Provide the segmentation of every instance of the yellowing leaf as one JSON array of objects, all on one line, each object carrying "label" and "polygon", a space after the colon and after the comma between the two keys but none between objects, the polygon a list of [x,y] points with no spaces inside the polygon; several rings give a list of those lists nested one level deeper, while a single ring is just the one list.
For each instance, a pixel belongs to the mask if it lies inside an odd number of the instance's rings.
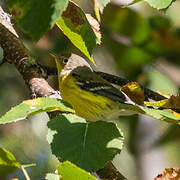
[{"label": "yellowing leaf", "polygon": [[160,101],[150,102],[145,102],[143,103],[147,106],[152,106],[165,108],[169,109],[167,108],[178,109],[180,110],[180,95],[174,96],[176,95],[172,95],[169,99],[165,99]]},{"label": "yellowing leaf", "polygon": [[176,96],[172,95],[169,100],[169,102],[172,107],[176,109],[180,109],[180,94]]},{"label": "yellowing leaf", "polygon": [[86,14],[86,17],[89,23],[90,24],[93,31],[98,39],[97,38],[97,43],[100,44],[101,42],[101,38],[100,25],[96,19],[91,16],[91,14]]},{"label": "yellowing leaf", "polygon": [[97,180],[96,178],[89,173],[82,169],[81,169],[75,165],[68,161],[63,162],[60,166],[58,166],[57,170],[59,175],[61,176],[63,180]]},{"label": "yellowing leaf", "polygon": [[92,29],[87,19],[85,14],[81,8],[80,8],[74,3],[70,1],[66,11],[64,11],[61,17],[57,20],[56,24],[75,46],[85,55],[93,62],[92,53],[93,48],[95,47],[98,42],[99,44],[99,39],[95,34]]},{"label": "yellowing leaf", "polygon": [[178,168],[165,168],[165,170],[155,178],[153,179],[156,180],[179,180],[180,178],[180,169]]},{"label": "yellowing leaf", "polygon": [[74,112],[68,104],[62,100],[58,100],[54,98],[35,98],[37,99],[28,100],[24,101],[20,104],[14,107],[3,116],[0,119],[0,124],[4,124],[9,123],[14,121],[23,120],[27,118],[29,116],[36,113],[43,112],[49,112],[57,110],[63,112]]},{"label": "yellowing leaf", "polygon": [[138,104],[142,104],[143,103],[145,98],[144,93],[144,92],[138,83],[134,82],[131,82],[127,84],[122,87],[121,90],[133,101]]}]

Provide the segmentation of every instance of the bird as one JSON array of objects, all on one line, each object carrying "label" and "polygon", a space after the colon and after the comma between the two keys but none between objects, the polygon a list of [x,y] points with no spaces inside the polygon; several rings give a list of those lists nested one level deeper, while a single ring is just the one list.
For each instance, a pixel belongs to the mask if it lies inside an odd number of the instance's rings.
[{"label": "bird", "polygon": [[58,72],[59,89],[62,99],[70,104],[75,111],[76,115],[84,118],[88,121],[111,120],[123,115],[130,115],[137,114],[137,112],[142,112],[141,108],[140,108],[123,92],[119,89],[115,87],[110,83],[97,74],[86,60],[80,56],[72,53],[69,57],[63,56],[58,56],[53,54],[56,64]]}]

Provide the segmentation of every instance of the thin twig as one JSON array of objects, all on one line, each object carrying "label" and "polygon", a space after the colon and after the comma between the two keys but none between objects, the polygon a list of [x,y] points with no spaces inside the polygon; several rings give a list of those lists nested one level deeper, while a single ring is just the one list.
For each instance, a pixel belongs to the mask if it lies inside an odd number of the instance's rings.
[{"label": "thin twig", "polygon": [[25,168],[30,167],[33,167],[37,165],[34,163],[31,164],[29,164],[21,165]]},{"label": "thin twig", "polygon": [[22,165],[21,164],[21,168],[26,179],[26,180],[30,180],[30,178],[26,170],[25,171],[25,167]]},{"label": "thin twig", "polygon": [[51,67],[44,65],[40,65],[47,73],[48,76],[55,75],[57,75],[57,68],[55,67]]}]

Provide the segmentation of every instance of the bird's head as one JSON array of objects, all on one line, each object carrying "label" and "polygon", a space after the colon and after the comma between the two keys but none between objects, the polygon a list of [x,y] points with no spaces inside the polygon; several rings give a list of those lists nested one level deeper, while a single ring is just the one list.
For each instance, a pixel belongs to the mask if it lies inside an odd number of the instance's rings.
[{"label": "bird's head", "polygon": [[87,63],[85,59],[80,56],[76,55],[77,54],[72,54],[69,56],[59,56],[52,54],[51,54],[54,58],[56,62],[56,65],[58,69],[58,74],[63,73],[69,73],[74,70],[80,67],[87,67],[91,69],[91,66]]}]

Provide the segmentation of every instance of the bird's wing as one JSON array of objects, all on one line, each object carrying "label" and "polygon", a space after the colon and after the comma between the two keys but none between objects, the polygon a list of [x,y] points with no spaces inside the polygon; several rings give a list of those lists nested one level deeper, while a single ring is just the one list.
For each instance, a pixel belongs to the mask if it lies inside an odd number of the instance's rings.
[{"label": "bird's wing", "polygon": [[126,104],[134,104],[124,93],[117,89],[108,82],[102,78],[97,74],[87,67],[78,67],[72,71],[72,75],[77,81],[77,85],[82,89],[93,93],[97,95],[103,96],[111,99],[111,100]]}]

